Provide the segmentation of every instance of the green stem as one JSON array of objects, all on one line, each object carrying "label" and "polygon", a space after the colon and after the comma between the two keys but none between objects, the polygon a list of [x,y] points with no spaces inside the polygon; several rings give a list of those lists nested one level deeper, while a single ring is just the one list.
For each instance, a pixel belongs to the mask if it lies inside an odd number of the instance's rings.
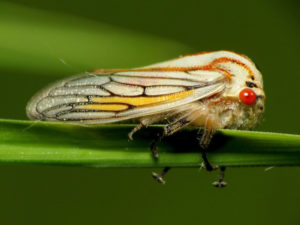
[{"label": "green stem", "polygon": [[[170,137],[166,137],[158,145],[160,156],[158,162],[154,161],[149,150],[149,146],[154,136],[161,130],[161,126],[152,126],[144,129],[136,134],[133,141],[129,141],[127,135],[134,125],[105,125],[88,127],[63,123],[23,121],[13,120],[0,120],[0,163],[7,163],[22,164],[27,163],[71,165],[95,167],[161,167],[165,166],[180,167],[198,167],[202,161],[197,141],[197,128],[186,128]],[[231,130],[220,130],[215,134],[209,150],[208,157],[212,164],[228,166],[300,166],[300,135],[294,135],[275,133]]]}]

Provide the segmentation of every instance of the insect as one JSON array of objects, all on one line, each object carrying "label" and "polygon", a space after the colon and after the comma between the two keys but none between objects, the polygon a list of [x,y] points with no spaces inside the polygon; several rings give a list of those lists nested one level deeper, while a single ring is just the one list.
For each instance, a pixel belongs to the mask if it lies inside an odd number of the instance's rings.
[{"label": "insect", "polygon": [[[208,162],[206,155],[206,149],[210,142],[214,131],[221,128],[236,129],[251,129],[258,125],[264,112],[265,95],[263,89],[262,75],[253,62],[246,56],[230,51],[217,51],[213,52],[205,52],[187,55],[168,61],[144,67],[130,69],[96,70],[60,81],[46,88],[34,96],[27,106],[27,114],[30,119],[60,121],[85,124],[99,124],[119,122],[138,118],[139,124],[128,134],[131,140],[135,132],[146,126],[168,120],[161,134],[154,139],[151,148],[154,158],[158,157],[156,144],[162,137],[171,135],[185,126],[192,125],[204,129],[204,134],[198,139],[205,168],[210,171],[216,168]],[[221,172],[219,180],[214,186],[222,187],[226,184],[223,180],[225,167],[221,167]],[[163,172],[159,174],[153,173],[154,178],[163,183],[163,176],[170,168],[165,168]]]}]

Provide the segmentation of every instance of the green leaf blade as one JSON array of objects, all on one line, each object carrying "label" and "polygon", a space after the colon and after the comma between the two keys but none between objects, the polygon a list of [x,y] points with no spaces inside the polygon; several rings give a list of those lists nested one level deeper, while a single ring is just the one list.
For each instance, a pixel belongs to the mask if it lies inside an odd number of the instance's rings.
[{"label": "green leaf blade", "polygon": [[[129,141],[127,135],[134,125],[117,124],[96,126],[82,126],[62,123],[9,120],[0,120],[0,163],[8,163],[68,165],[96,167],[162,167],[166,166],[179,167],[198,167],[202,161],[197,139],[198,129],[190,127],[178,132],[171,137],[167,137],[158,144],[160,156],[156,163],[152,158],[149,147],[154,136],[161,131],[162,126],[151,126],[136,134],[133,141]],[[300,166],[300,135],[294,135],[263,132],[228,130],[220,130],[215,134],[208,152],[209,160],[214,164],[228,166]]]}]

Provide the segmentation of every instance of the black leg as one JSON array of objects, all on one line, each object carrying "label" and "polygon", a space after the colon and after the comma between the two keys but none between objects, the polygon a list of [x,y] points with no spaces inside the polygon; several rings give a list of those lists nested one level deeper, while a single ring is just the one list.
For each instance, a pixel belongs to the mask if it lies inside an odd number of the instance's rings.
[{"label": "black leg", "polygon": [[208,161],[207,157],[206,152],[205,150],[201,150],[201,153],[205,169],[208,171],[212,171],[217,169],[218,167],[219,166],[210,165],[212,164]]},{"label": "black leg", "polygon": [[213,130],[211,129],[205,129],[204,132],[201,137],[199,143],[202,157],[204,165],[207,171],[211,171],[216,169],[219,167],[215,166],[211,165],[211,164],[207,158],[207,154],[206,156],[207,151],[206,150],[208,147],[213,135]]},{"label": "black leg", "polygon": [[[157,133],[157,135],[153,141],[151,145],[151,151],[153,156],[155,160],[158,160],[158,156],[159,156],[157,149],[157,143],[163,138],[164,134],[162,133]],[[164,184],[166,183],[164,179],[163,178],[166,174],[171,168],[172,167],[165,167],[161,173],[158,173],[152,172],[152,177],[158,182],[162,184]]]},{"label": "black leg", "polygon": [[163,138],[163,134],[159,133],[157,133],[157,135],[151,144],[150,149],[154,158],[155,159],[157,160],[159,155],[157,149],[157,143]]},{"label": "black leg", "polygon": [[204,128],[204,131],[201,137],[200,139],[199,137],[199,144],[202,149],[207,149],[211,141],[213,136],[213,132],[214,132],[212,129]]},{"label": "black leg", "polygon": [[220,168],[220,172],[218,181],[213,182],[213,186],[217,187],[218,188],[223,188],[227,186],[227,184],[224,180],[225,173],[226,167],[222,166]]},{"label": "black leg", "polygon": [[[183,117],[181,118],[178,116],[176,116],[174,121],[165,126],[163,132],[161,133],[157,133],[157,135],[153,141],[150,148],[153,156],[156,159],[158,159],[157,143],[160,141],[161,141],[164,136],[168,136],[174,133],[179,130],[185,126],[186,126],[192,121],[187,120],[187,117]],[[136,129],[138,129],[137,127]]]},{"label": "black leg", "polygon": [[164,179],[163,178],[166,174],[171,168],[172,167],[165,167],[162,172],[158,174],[154,172],[152,172],[152,177],[157,181],[160,183],[164,184],[166,183]]}]

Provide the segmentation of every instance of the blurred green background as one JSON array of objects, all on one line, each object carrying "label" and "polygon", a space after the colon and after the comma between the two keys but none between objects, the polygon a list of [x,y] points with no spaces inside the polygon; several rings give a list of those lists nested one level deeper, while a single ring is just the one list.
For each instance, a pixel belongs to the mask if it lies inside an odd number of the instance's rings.
[{"label": "blurred green background", "polygon": [[[173,58],[183,54],[204,51],[226,49],[246,54],[258,65],[263,74],[267,98],[265,118],[259,130],[300,134],[299,76],[300,46],[300,1],[285,0],[213,1],[187,0],[183,1],[161,0],[144,1],[132,0],[123,1],[115,0],[105,1],[101,0],[69,1],[10,0],[0,2],[0,100],[2,104],[0,118],[26,119],[25,110],[26,103],[35,92],[50,82],[57,79],[97,68],[127,68],[145,65]],[[215,189],[209,184],[216,179],[217,173],[209,173],[195,169],[174,169],[167,176],[167,185],[163,186],[154,182],[151,177],[151,169],[98,169],[66,167],[1,165],[0,170],[0,218],[1,224],[38,224],[144,224],[262,224],[300,224],[300,183],[299,178],[300,168],[276,168],[266,171],[262,168],[230,168],[225,176],[230,186],[222,190]]]}]

